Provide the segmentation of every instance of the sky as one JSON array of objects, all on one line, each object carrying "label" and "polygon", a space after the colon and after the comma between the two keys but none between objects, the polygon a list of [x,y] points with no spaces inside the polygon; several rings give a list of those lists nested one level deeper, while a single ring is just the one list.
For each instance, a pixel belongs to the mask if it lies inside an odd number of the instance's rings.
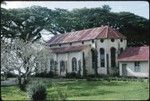
[{"label": "sky", "polygon": [[7,9],[12,8],[20,8],[29,7],[35,5],[36,5],[49,8],[50,9],[61,8],[71,10],[75,8],[82,8],[86,7],[87,8],[91,8],[102,7],[104,5],[108,5],[112,8],[111,11],[114,12],[120,12],[125,11],[133,13],[136,15],[142,16],[143,17],[149,19],[149,3],[146,1],[6,1],[6,5],[2,5],[0,6]]}]

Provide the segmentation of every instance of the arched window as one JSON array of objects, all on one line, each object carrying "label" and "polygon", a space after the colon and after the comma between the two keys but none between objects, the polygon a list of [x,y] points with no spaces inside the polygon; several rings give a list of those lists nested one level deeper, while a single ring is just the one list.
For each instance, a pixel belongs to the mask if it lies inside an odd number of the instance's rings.
[{"label": "arched window", "polygon": [[92,43],[94,43],[94,40],[92,40]]},{"label": "arched window", "polygon": [[111,38],[111,42],[114,42],[116,40],[112,39]]},{"label": "arched window", "polygon": [[123,42],[123,39],[121,37],[120,42]]},{"label": "arched window", "polygon": [[111,67],[115,67],[116,65],[116,50],[113,46],[111,49]]},{"label": "arched window", "polygon": [[65,70],[65,63],[62,59],[62,61],[60,61],[60,72],[64,72]]},{"label": "arched window", "polygon": [[100,39],[100,42],[103,43],[104,41],[104,39]]},{"label": "arched window", "polygon": [[120,53],[124,52],[123,51],[123,48],[120,48]]},{"label": "arched window", "polygon": [[61,47],[61,44],[58,45]]},{"label": "arched window", "polygon": [[81,75],[81,60],[78,61],[79,72]]},{"label": "arched window", "polygon": [[50,70],[53,70],[54,68],[54,66],[55,64],[53,59],[51,59],[50,62]]},{"label": "arched window", "polygon": [[105,52],[103,48],[100,48],[100,65],[101,67],[105,67]]},{"label": "arched window", "polygon": [[72,58],[72,71],[77,71],[77,60],[74,56],[74,58]]},{"label": "arched window", "polygon": [[84,44],[84,41],[82,41],[82,44]]}]

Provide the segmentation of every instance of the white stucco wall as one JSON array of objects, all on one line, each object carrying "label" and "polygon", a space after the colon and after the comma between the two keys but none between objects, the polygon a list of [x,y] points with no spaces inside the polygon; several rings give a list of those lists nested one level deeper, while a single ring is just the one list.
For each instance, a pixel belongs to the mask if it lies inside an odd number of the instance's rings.
[{"label": "white stucco wall", "polygon": [[[57,45],[51,47],[66,47],[71,46],[86,45],[91,45],[91,47],[95,47],[97,49],[98,53],[98,73],[101,74],[107,74],[107,63],[106,54],[110,55],[109,56],[109,66],[111,70],[111,58],[110,51],[111,47],[114,47],[118,52],[119,47],[125,49],[127,44],[126,38],[125,40],[124,38],[122,43],[120,40],[121,39],[115,39],[115,41],[113,42],[111,42],[111,39],[104,39],[104,42],[100,42],[100,39],[95,39],[93,44],[92,41],[93,40],[86,41],[85,40],[83,45],[81,40],[81,42],[73,42],[72,45],[70,45],[70,43],[65,44],[61,44],[61,46]],[[61,60],[63,60],[67,61],[67,67],[68,72],[71,72],[72,70],[72,66],[71,62],[72,63],[71,59],[74,57],[78,58],[77,59],[77,61],[81,59],[81,67],[84,67],[82,66],[83,64],[82,55],[83,51],[79,52],[71,52],[63,54],[58,54],[57,59],[56,59],[58,63],[58,73],[60,72],[60,68],[59,64]],[[85,51],[84,50],[85,54],[86,64],[87,74],[94,74],[94,69],[92,67],[92,62],[91,51],[90,49]],[[105,67],[100,67],[100,55],[99,50],[100,48],[104,48],[105,52]],[[118,54],[116,51],[116,60],[117,58]],[[117,60],[116,61],[116,65],[118,65]],[[77,69],[78,67],[78,62],[77,64]]]},{"label": "white stucco wall", "polygon": [[[85,55],[85,64],[87,72],[87,76],[89,74],[93,74],[94,72],[94,71],[92,67],[92,62],[91,51],[91,47],[87,48],[87,49],[83,51]],[[83,66],[83,60],[82,62],[82,68]]]},{"label": "white stucco wall", "polygon": [[133,73],[133,74],[128,71],[127,72],[127,76],[131,76],[144,77],[149,77],[149,61],[140,61],[140,72],[135,72],[134,69],[134,62],[119,62],[119,72],[121,76],[123,75],[122,72],[122,64],[126,64],[126,67],[130,69]]},{"label": "white stucco wall", "polygon": [[[108,54],[109,60],[109,64],[108,64],[111,69],[111,55],[110,51],[111,47],[114,47],[116,50],[116,52],[118,51],[119,47],[125,49],[127,44],[126,38],[125,40],[124,38],[122,42],[121,43],[120,39],[115,39],[115,41],[113,42],[111,42],[111,39],[104,39],[103,43],[102,41],[101,43],[100,39],[98,39],[96,40],[98,55],[98,68],[99,66],[98,71],[100,74],[107,74],[107,58],[106,54]],[[101,67],[100,64],[100,51],[99,53],[100,48],[104,48],[105,52],[105,67]],[[116,53],[116,65],[118,66],[117,57],[118,57],[118,53]]]},{"label": "white stucco wall", "polygon": [[58,47],[56,48],[61,47],[65,47],[72,46],[85,45],[91,45],[92,44],[92,40],[86,40],[88,41],[84,41],[83,40],[84,44],[82,44],[82,41],[76,42],[71,42],[72,44],[70,46],[70,43],[65,43],[61,44],[61,46],[58,45],[60,44],[58,44],[50,46],[54,48]]},{"label": "white stucco wall", "polygon": [[[58,74],[60,75],[60,61],[63,61],[61,60],[66,61],[65,68],[65,70],[66,68],[68,73],[71,72],[72,72],[72,58],[74,58],[74,56],[77,60],[77,72],[79,69],[78,61],[81,60],[81,62],[82,62],[81,58],[82,60],[82,56],[81,52],[70,52],[72,53],[68,52],[70,53],[57,54],[56,62],[57,61],[58,62],[57,66],[58,70]],[[63,72],[61,72],[61,76],[65,76],[66,72],[66,70]],[[82,72],[82,67],[81,70]]]}]

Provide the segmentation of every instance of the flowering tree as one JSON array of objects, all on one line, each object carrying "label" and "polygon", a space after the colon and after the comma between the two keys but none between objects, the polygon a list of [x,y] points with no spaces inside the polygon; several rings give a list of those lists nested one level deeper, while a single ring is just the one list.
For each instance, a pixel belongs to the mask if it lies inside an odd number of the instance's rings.
[{"label": "flowering tree", "polygon": [[33,47],[33,43],[29,42],[23,42],[25,41],[18,39],[16,39],[12,41],[12,43],[5,42],[1,42],[1,49],[2,47],[1,54],[1,62],[2,68],[1,66],[1,71],[5,72],[10,71],[15,73],[16,75],[17,73],[18,82],[19,80],[18,84],[21,90],[25,90],[25,87],[29,80],[30,75],[36,72],[34,71],[39,68],[39,63],[41,67],[45,69],[48,67],[44,65],[48,64],[47,63],[48,58],[49,54],[50,54],[48,50],[44,48],[35,48]]}]

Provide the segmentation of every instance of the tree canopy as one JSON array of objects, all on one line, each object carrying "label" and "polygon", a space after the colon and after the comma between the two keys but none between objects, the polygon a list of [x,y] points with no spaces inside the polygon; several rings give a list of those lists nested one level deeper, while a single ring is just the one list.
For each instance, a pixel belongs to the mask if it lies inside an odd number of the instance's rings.
[{"label": "tree canopy", "polygon": [[74,9],[70,11],[63,9],[57,8],[53,10],[46,8],[47,7],[34,6],[26,8],[18,9],[9,9],[7,10],[3,8],[1,8],[1,26],[2,24],[1,31],[1,37],[12,37],[10,38],[18,37],[22,39],[27,41],[35,39],[41,37],[39,33],[42,29],[46,29],[50,31],[51,33],[56,35],[58,32],[63,34],[63,33],[72,31],[76,30],[80,30],[89,28],[98,27],[102,25],[107,25],[112,26],[117,29],[128,38],[128,45],[138,45],[149,44],[149,20],[129,12],[121,12],[117,13],[111,12],[111,8],[107,5],[103,5],[102,7],[94,8],[90,8]]}]

